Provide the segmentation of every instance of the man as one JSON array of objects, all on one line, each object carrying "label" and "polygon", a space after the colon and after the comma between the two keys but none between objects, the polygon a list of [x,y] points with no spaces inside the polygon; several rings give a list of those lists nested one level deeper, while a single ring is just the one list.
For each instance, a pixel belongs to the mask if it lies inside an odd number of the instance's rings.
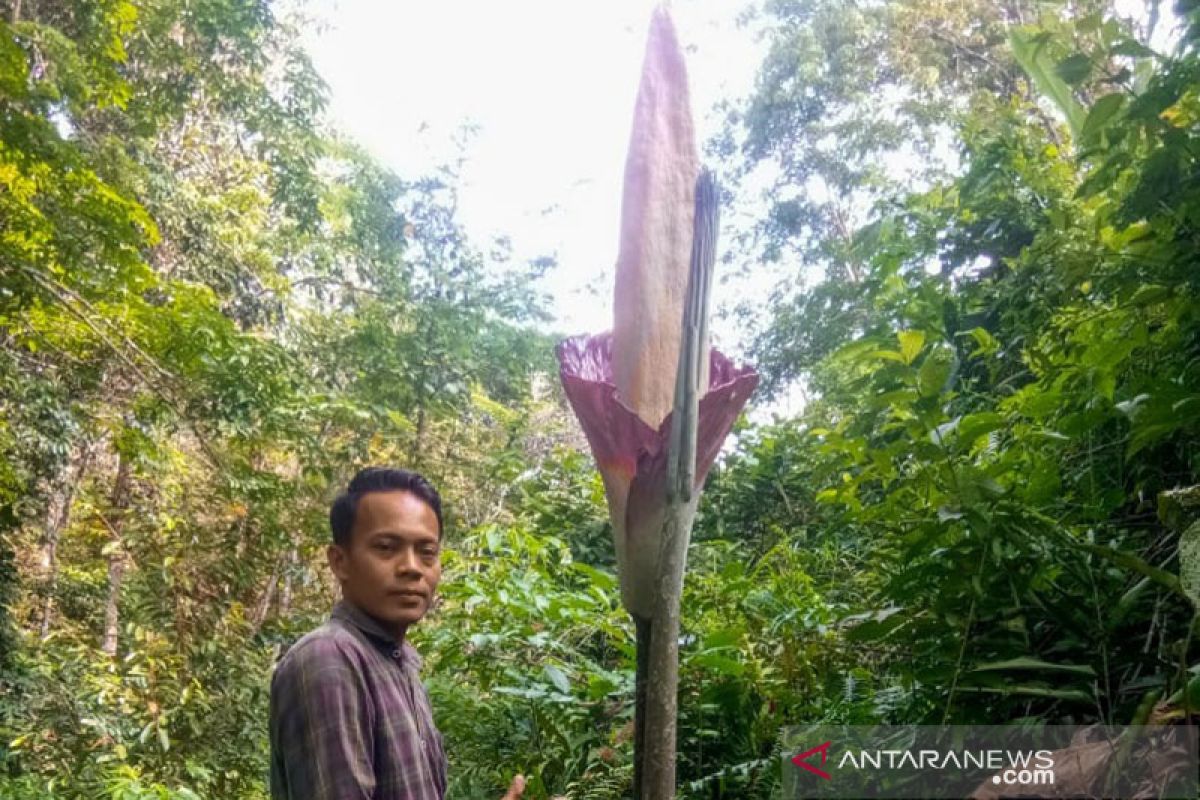
[{"label": "man", "polygon": [[[333,504],[329,515],[333,541],[327,551],[329,564],[341,586],[342,598],[325,624],[301,638],[280,661],[272,678],[270,703],[271,793],[274,800],[440,800],[445,796],[447,763],[440,734],[435,726],[428,697],[419,677],[420,656],[405,639],[409,627],[425,617],[441,576],[442,505],[436,489],[421,475],[398,469],[370,468],[360,471]],[[503,800],[516,800],[524,790],[524,778],[517,775]]]}]

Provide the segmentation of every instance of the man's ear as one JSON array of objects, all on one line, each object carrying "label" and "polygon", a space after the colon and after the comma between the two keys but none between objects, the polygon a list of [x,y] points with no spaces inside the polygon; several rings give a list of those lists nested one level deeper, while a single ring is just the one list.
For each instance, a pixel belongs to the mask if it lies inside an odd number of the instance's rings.
[{"label": "man's ear", "polygon": [[348,556],[344,549],[338,544],[330,544],[327,548],[327,560],[330,567],[335,576],[341,581],[347,580],[349,576],[348,566],[347,564]]}]

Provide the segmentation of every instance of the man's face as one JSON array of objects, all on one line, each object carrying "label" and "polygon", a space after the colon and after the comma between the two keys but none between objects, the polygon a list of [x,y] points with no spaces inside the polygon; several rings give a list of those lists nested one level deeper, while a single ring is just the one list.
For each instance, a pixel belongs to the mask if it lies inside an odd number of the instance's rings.
[{"label": "man's face", "polygon": [[408,626],[420,620],[429,609],[441,575],[440,552],[437,518],[432,508],[417,496],[407,491],[368,492],[359,500],[349,544],[345,546],[331,545],[328,552],[330,565],[342,585],[344,598],[381,622],[399,637]]}]

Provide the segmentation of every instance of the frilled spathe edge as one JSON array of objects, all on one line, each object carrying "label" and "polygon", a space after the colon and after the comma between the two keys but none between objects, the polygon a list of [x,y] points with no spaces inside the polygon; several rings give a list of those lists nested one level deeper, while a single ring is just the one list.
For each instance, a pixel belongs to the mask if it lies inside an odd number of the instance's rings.
[{"label": "frilled spathe edge", "polygon": [[[613,383],[611,333],[572,337],[560,343],[557,352],[563,386],[597,460],[603,467],[618,468],[632,476],[639,460],[646,457],[654,458],[666,450],[670,428],[670,413],[655,430],[622,402]],[[725,438],[758,382],[758,376],[751,367],[737,365],[713,347],[710,351],[709,386],[699,402],[697,442],[696,486],[701,485]]]},{"label": "frilled spathe edge", "polygon": [[[666,508],[666,472],[672,414],[668,415],[655,430],[621,401],[612,382],[612,335],[607,333],[594,336],[578,336],[564,341],[557,347],[562,384],[596,459],[604,484],[613,530],[623,602],[630,612],[647,620],[651,616],[660,536]],[[694,489],[699,490],[730,429],[757,384],[758,376],[750,367],[739,367],[715,349],[710,349],[709,391],[698,401],[697,452]]]}]

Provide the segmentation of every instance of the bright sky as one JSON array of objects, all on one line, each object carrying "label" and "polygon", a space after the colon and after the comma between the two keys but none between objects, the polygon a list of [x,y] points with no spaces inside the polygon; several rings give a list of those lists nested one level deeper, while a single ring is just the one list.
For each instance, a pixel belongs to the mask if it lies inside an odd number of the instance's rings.
[{"label": "bright sky", "polygon": [[[484,252],[493,235],[509,235],[518,260],[554,254],[560,262],[542,287],[552,296],[553,328],[561,333],[598,332],[611,326],[611,299],[624,161],[648,22],[656,0],[506,0],[316,0],[305,8],[321,25],[306,27],[307,43],[317,68],[330,87],[331,115],[336,125],[402,176],[413,179],[457,158],[456,140],[467,122],[477,129],[467,142],[459,196],[461,217],[469,234]],[[693,109],[700,146],[722,125],[713,105],[749,94],[764,49],[736,20],[750,0],[675,0],[670,7],[688,58]],[[779,272],[763,269],[755,277],[727,276],[714,285],[713,310],[767,294]],[[742,350],[735,321],[713,318],[713,343],[734,354]],[[794,392],[758,413],[797,413],[803,405],[802,393]],[[1144,16],[1142,0],[1116,0],[1121,13]],[[1162,24],[1155,44],[1166,50],[1172,24]],[[731,241],[727,223],[721,241]]]},{"label": "bright sky", "polygon": [[[469,233],[481,247],[497,234],[510,235],[518,258],[557,254],[559,265],[544,285],[553,298],[554,327],[565,333],[601,331],[611,326],[611,290],[616,251],[623,167],[648,22],[656,0],[605,0],[601,2],[565,2],[561,0],[399,0],[384,3],[365,0],[319,0],[314,11],[323,28],[310,28],[307,41],[318,71],[329,84],[334,123],[403,177],[417,177],[456,157],[455,137],[464,122],[478,127],[466,146],[460,197],[461,217]],[[700,145],[720,127],[712,108],[717,101],[748,93],[762,55],[751,35],[734,21],[747,0],[676,0],[671,9],[689,61],[693,107]],[[733,336],[717,326],[715,339]]]}]

